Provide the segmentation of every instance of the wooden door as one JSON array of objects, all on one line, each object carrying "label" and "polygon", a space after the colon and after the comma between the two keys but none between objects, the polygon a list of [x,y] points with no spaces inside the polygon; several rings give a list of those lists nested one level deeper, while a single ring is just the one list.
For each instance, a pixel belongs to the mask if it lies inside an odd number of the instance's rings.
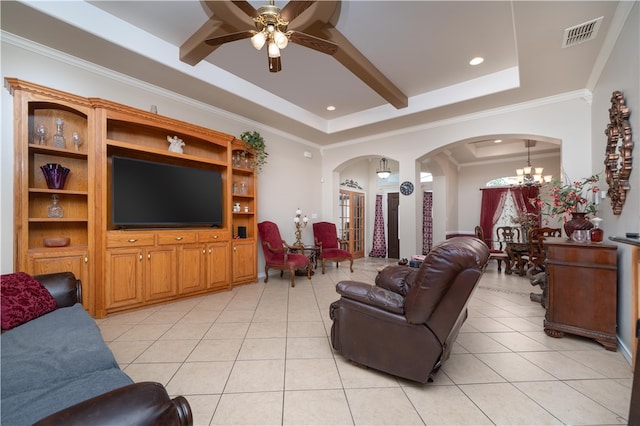
[{"label": "wooden door", "polygon": [[207,248],[207,265],[206,269],[207,281],[207,288],[214,289],[220,289],[229,288],[229,268],[228,243],[220,243],[218,244],[210,244]]},{"label": "wooden door", "polygon": [[128,249],[115,249],[107,250],[106,257],[105,306],[106,310],[142,303],[143,255],[142,249],[136,248]]},{"label": "wooden door", "polygon": [[346,247],[342,247],[349,251],[354,258],[359,258],[364,256],[365,231],[365,194],[363,193],[341,190],[339,196],[339,201],[340,213],[338,227],[338,236],[341,240],[346,241]]},{"label": "wooden door", "polygon": [[399,259],[400,255],[398,228],[398,217],[399,193],[389,193],[387,196],[387,215],[388,219],[387,226],[388,233],[387,237],[388,245],[388,251],[387,256],[390,258]]},{"label": "wooden door", "polygon": [[236,284],[255,281],[256,273],[255,244],[254,240],[246,241],[239,241],[237,240],[233,242],[232,255],[233,283]]},{"label": "wooden door", "polygon": [[178,267],[179,271],[178,275],[179,279],[178,286],[178,290],[179,294],[185,294],[200,291],[206,289],[206,278],[205,271],[207,260],[206,249],[204,245],[200,244],[181,246],[179,252]]},{"label": "wooden door", "polygon": [[145,268],[145,300],[153,300],[173,297],[176,293],[176,247],[162,247],[160,248],[148,249],[146,253]]},{"label": "wooden door", "polygon": [[46,274],[61,272],[72,272],[76,278],[82,282],[83,300],[83,304],[87,310],[93,309],[92,295],[93,289],[91,283],[88,277],[88,253],[85,251],[55,251],[56,255],[52,256],[51,252],[43,253],[39,253],[35,251],[31,251],[28,256],[29,267],[27,272],[33,275]]}]

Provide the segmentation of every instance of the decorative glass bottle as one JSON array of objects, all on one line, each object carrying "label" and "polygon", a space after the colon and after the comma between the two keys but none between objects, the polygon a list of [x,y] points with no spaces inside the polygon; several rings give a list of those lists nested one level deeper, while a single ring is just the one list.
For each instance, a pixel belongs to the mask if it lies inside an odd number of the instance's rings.
[{"label": "decorative glass bottle", "polygon": [[52,138],[53,144],[54,147],[61,148],[66,148],[66,143],[65,139],[63,135],[63,127],[64,123],[62,119],[58,118],[56,120],[56,132],[53,136]]},{"label": "decorative glass bottle", "polygon": [[600,228],[600,225],[603,220],[603,219],[598,217],[594,217],[589,220],[594,224],[593,228],[589,230],[591,242],[602,242],[604,233],[602,228]]},{"label": "decorative glass bottle", "polygon": [[57,194],[53,194],[52,197],[52,204],[48,206],[48,217],[51,218],[62,218],[63,216],[63,211],[62,207],[58,205],[58,201],[59,199]]}]

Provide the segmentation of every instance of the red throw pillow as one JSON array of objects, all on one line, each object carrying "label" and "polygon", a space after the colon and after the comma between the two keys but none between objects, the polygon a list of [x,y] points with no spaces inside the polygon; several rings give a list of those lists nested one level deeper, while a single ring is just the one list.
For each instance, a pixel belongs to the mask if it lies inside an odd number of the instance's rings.
[{"label": "red throw pillow", "polygon": [[56,309],[57,305],[56,301],[45,287],[38,281],[26,273],[20,272],[0,276],[0,286],[1,326],[2,330],[8,330],[43,315]]}]

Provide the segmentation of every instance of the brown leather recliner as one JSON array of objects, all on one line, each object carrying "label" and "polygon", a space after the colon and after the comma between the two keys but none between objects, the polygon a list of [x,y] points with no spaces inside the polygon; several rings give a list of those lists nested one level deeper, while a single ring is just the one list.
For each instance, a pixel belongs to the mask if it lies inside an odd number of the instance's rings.
[{"label": "brown leather recliner", "polygon": [[331,339],[333,347],[346,358],[360,364],[404,378],[423,383],[429,382],[449,355],[460,328],[467,317],[467,304],[489,260],[489,251],[485,243],[473,237],[456,237],[440,243],[431,250],[419,269],[393,265],[382,270],[377,277],[375,285],[353,281],[340,281],[335,288],[342,298],[330,305],[330,316],[333,321]]}]

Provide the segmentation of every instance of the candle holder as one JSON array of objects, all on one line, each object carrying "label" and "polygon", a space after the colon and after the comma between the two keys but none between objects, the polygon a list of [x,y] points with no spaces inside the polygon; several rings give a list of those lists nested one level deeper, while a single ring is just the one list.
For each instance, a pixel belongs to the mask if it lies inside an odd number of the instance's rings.
[{"label": "candle holder", "polygon": [[301,209],[297,209],[296,214],[294,218],[294,223],[296,227],[295,235],[296,237],[296,242],[292,245],[296,246],[303,247],[302,238],[302,229],[306,228],[309,220],[306,215],[303,218]]}]

